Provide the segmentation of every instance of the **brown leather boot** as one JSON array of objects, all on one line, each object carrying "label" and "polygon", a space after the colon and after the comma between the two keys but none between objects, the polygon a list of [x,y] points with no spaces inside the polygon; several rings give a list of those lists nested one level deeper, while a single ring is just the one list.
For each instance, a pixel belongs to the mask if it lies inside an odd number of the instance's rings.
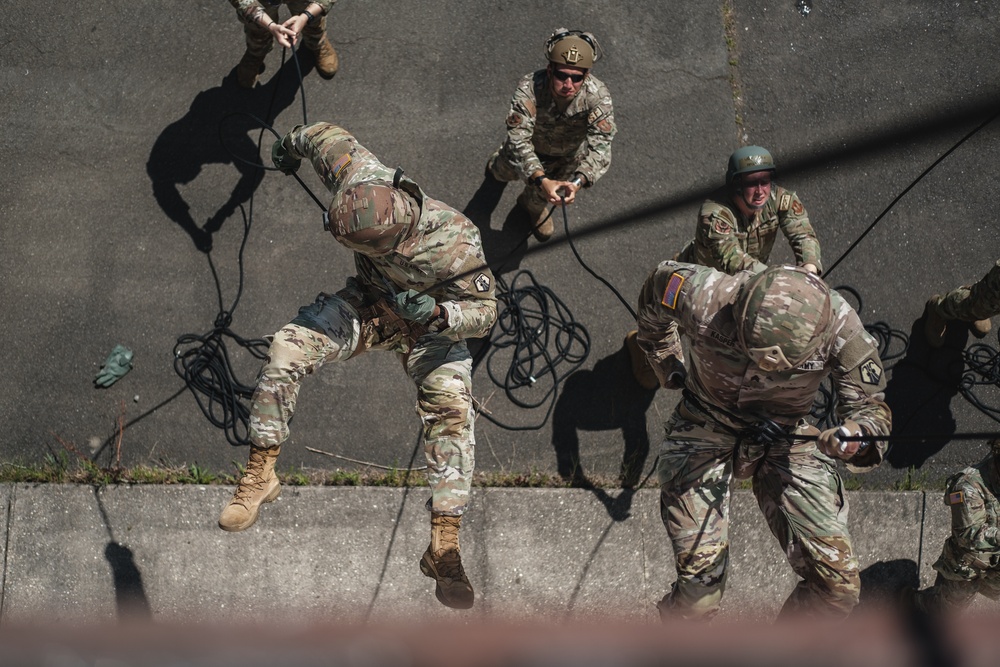
[{"label": "brown leather boot", "polygon": [[273,469],[280,451],[280,446],[265,448],[251,446],[249,459],[246,469],[233,498],[221,513],[218,523],[223,530],[235,532],[247,529],[257,520],[261,504],[274,501],[280,495],[280,483]]},{"label": "brown leather boot", "polygon": [[990,319],[984,319],[982,320],[976,320],[970,324],[970,332],[977,338],[982,339],[991,331],[992,325]]},{"label": "brown leather boot", "polygon": [[937,306],[943,298],[939,295],[934,295],[926,302],[924,316],[925,320],[924,325],[925,336],[929,345],[933,348],[940,348],[943,344],[948,321],[937,313]]},{"label": "brown leather boot", "polygon": [[457,609],[468,609],[474,605],[474,591],[464,571],[461,560],[459,540],[461,516],[448,516],[432,512],[431,525],[432,531],[430,544],[420,560],[420,571],[437,582],[435,593],[438,600],[446,606]]},{"label": "brown leather boot", "polygon": [[339,68],[339,58],[336,51],[330,42],[328,36],[324,35],[316,48],[313,52],[315,56],[317,70],[322,77],[326,79],[331,79],[337,72]]},{"label": "brown leather boot", "polygon": [[554,223],[552,215],[555,209],[550,210],[545,204],[532,201],[530,201],[523,191],[522,194],[518,196],[517,203],[523,210],[527,212],[533,235],[539,242],[544,242],[550,239],[554,232]]},{"label": "brown leather boot", "polygon": [[236,67],[237,83],[244,88],[251,89],[255,86],[258,76],[264,69],[264,61],[262,57],[251,55],[248,49],[244,54]]},{"label": "brown leather boot", "polygon": [[631,330],[625,337],[624,343],[629,355],[632,373],[635,379],[644,389],[650,390],[659,388],[659,381],[645,354],[639,347],[637,343],[637,330]]}]

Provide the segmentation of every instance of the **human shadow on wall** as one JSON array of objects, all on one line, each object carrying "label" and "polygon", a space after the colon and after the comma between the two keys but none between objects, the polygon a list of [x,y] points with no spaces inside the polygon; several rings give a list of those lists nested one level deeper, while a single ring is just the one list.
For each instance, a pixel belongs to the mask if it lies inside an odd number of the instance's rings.
[{"label": "human shadow on wall", "polygon": [[[624,346],[612,354],[596,362],[593,369],[575,371],[565,380],[553,411],[552,440],[560,476],[576,487],[589,489],[604,505],[612,519],[618,522],[628,518],[633,496],[642,479],[642,474],[650,448],[646,415],[657,390],[644,390],[633,377],[627,351]],[[579,432],[621,430],[624,447],[619,472],[619,481],[622,491],[616,498],[593,483],[587,476],[581,462]]]},{"label": "human shadow on wall", "polygon": [[[190,236],[196,248],[205,254],[212,249],[212,236],[240,206],[248,201],[266,172],[250,163],[260,162],[256,138],[260,132],[260,124],[242,113],[226,117],[228,113],[241,111],[250,113],[268,122],[293,103],[299,90],[295,62],[290,58],[266,83],[251,90],[241,88],[236,82],[235,69],[223,78],[220,85],[201,92],[194,98],[185,116],[165,127],[154,143],[146,165],[154,196],[164,213]],[[196,180],[205,166],[212,164],[232,164],[239,173],[239,179],[226,200],[200,224],[200,214],[192,212],[192,206],[184,197],[181,189]],[[261,145],[269,148],[274,137],[265,130]],[[302,63],[304,77],[312,66],[311,59]],[[234,158],[231,152],[243,158],[246,162]]]},{"label": "human shadow on wall", "polygon": [[479,229],[487,262],[497,276],[517,270],[527,250],[531,233],[528,215],[518,206],[514,206],[508,213],[500,230],[494,230],[491,225],[492,216],[502,196],[507,184],[496,179],[491,175],[485,175],[478,189],[462,211]]},{"label": "human shadow on wall", "polygon": [[885,390],[885,399],[893,414],[893,436],[915,436],[932,435],[923,439],[893,444],[886,457],[887,462],[895,469],[918,468],[946,445],[956,430],[956,424],[950,405],[958,391],[964,368],[963,352],[969,335],[966,327],[949,327],[946,333],[944,345],[937,349],[929,347],[924,331],[924,316],[915,321],[911,328],[908,347],[903,358],[895,364]]},{"label": "human shadow on wall", "polygon": [[918,566],[916,562],[911,559],[895,559],[888,561],[879,561],[867,567],[860,572],[861,588],[858,609],[864,609],[896,606],[900,599],[901,591],[906,588],[919,588]]},{"label": "human shadow on wall", "polygon": [[152,615],[149,602],[145,592],[142,575],[135,561],[133,552],[127,547],[115,542],[109,542],[105,549],[105,556],[112,570],[116,604],[119,619],[125,621],[138,621],[150,619]]}]

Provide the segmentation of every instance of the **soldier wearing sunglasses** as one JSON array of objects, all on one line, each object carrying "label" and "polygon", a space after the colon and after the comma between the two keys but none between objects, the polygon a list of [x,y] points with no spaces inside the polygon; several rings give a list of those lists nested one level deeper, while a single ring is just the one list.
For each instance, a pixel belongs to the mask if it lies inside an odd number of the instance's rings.
[{"label": "soldier wearing sunglasses", "polygon": [[518,204],[529,216],[535,237],[540,241],[547,241],[555,231],[551,214],[547,209],[547,204],[573,203],[579,189],[592,186],[608,169],[611,159],[611,143],[616,132],[611,98],[607,87],[589,72],[602,53],[593,34],[560,28],[549,37],[545,46],[548,66],[522,78],[514,94],[506,121],[507,137],[502,146],[488,159],[485,175],[504,182],[522,181],[527,185],[518,198]]}]

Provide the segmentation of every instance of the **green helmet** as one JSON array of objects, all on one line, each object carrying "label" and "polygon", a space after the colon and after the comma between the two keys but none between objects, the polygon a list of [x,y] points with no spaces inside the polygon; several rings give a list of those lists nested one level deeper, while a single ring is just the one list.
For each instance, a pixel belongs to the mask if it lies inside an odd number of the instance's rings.
[{"label": "green helmet", "polygon": [[801,365],[822,345],[827,341],[829,328],[833,318],[831,292],[820,278],[799,267],[779,266],[768,268],[745,282],[733,303],[739,341],[745,353],[764,371],[786,371]]},{"label": "green helmet", "polygon": [[547,59],[553,63],[588,69],[592,68],[595,61],[599,58],[596,39],[591,33],[563,28],[558,28],[548,38],[545,45]]},{"label": "green helmet", "polygon": [[338,242],[352,250],[366,255],[377,256],[387,254],[408,236],[417,214],[415,201],[402,191],[384,182],[368,182],[348,187],[329,207],[330,230]]},{"label": "green helmet", "polygon": [[775,171],[775,166],[771,153],[765,148],[758,146],[746,146],[734,151],[729,159],[726,175],[726,183],[731,185],[736,177],[744,174],[762,171]]}]

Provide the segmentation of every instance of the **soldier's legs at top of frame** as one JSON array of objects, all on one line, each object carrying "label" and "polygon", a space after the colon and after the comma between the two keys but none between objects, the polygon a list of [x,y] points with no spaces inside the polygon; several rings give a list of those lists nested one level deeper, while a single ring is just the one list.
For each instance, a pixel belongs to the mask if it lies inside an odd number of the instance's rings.
[{"label": "soldier's legs at top of frame", "polygon": [[[243,24],[246,44],[246,50],[236,68],[237,81],[240,86],[246,88],[253,88],[259,75],[263,71],[265,57],[273,47],[273,37],[269,31],[255,22],[246,18],[242,12],[237,12],[238,20]],[[278,21],[278,7],[262,2],[262,7],[272,21]]]},{"label": "soldier's legs at top of frame", "polygon": [[327,362],[347,359],[355,352],[360,336],[360,321],[357,311],[337,295],[320,295],[314,303],[300,309],[298,316],[275,334],[269,348],[267,359],[259,374],[250,409],[249,422],[249,436],[251,447],[246,473],[240,481],[233,498],[223,511],[218,524],[225,530],[234,531],[243,530],[255,522],[262,504],[274,500],[281,491],[274,468],[281,444],[288,438],[288,424],[293,415],[301,380]]},{"label": "soldier's legs at top of frame", "polygon": [[800,614],[827,617],[846,617],[858,602],[860,591],[860,574],[848,528],[848,505],[841,478],[833,461],[818,452],[814,442],[792,444],[774,444],[753,475],[753,491],[772,533],[777,539],[795,573],[801,578],[782,609],[780,617]]},{"label": "soldier's legs at top of frame", "polygon": [[[324,78],[328,79],[333,77],[339,69],[339,56],[329,40],[327,32],[327,16],[320,16],[319,18],[307,23],[302,32],[301,45],[315,55],[317,72]],[[301,14],[313,0],[285,0],[291,15]]]},{"label": "soldier's legs at top of frame", "polygon": [[991,330],[990,318],[1000,313],[1000,259],[982,279],[970,286],[963,286],[953,290],[942,296],[935,295],[927,302],[925,326],[928,340],[934,348],[942,345],[947,320],[958,320],[970,323],[970,329],[975,336],[982,338]]},{"label": "soldier's legs at top of frame", "polygon": [[419,563],[421,572],[436,581],[435,596],[446,606],[461,609],[471,608],[474,602],[474,591],[462,565],[459,533],[462,516],[467,508],[475,462],[474,417],[471,384],[472,358],[465,341],[454,342],[432,335],[420,338],[409,355],[400,355],[410,376],[417,386],[417,411],[423,426],[422,436],[432,495],[427,504],[431,512],[431,540]]},{"label": "soldier's legs at top of frame", "polygon": [[684,419],[675,411],[668,423],[667,435],[661,446],[657,470],[660,487],[660,505],[661,517],[673,547],[677,578],[671,590],[657,605],[662,618],[708,619],[718,613],[726,584],[729,549],[728,532],[733,439],[731,435],[714,432]]}]

